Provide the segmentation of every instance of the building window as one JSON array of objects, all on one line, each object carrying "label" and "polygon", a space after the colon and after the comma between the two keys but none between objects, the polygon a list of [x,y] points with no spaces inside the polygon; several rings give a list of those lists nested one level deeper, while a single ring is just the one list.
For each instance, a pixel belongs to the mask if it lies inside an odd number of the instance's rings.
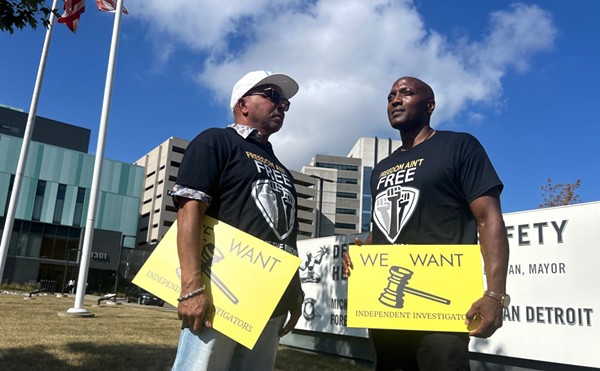
[{"label": "building window", "polygon": [[320,162],[316,162],[316,167],[322,168],[326,168],[335,169],[346,171],[358,171],[358,166],[354,165],[340,164],[336,164]]},{"label": "building window", "polygon": [[176,176],[170,175],[168,179],[170,180],[168,181],[176,182],[177,178]]},{"label": "building window", "polygon": [[11,174],[8,190],[8,194],[7,195],[5,208],[4,213],[5,217],[7,215],[10,202],[12,193],[15,176],[14,174]]},{"label": "building window", "polygon": [[58,260],[63,259],[67,259],[68,246],[69,240],[69,228],[65,226],[59,226],[56,232],[53,251],[52,255],[52,259],[56,259]]},{"label": "building window", "polygon": [[358,184],[358,179],[346,178],[337,178],[337,183],[346,184]]},{"label": "building window", "polygon": [[336,208],[336,214],[352,215],[356,215],[356,209],[342,208]]},{"label": "building window", "polygon": [[179,162],[175,161],[171,161],[170,166],[174,167],[179,168],[180,164]]},{"label": "building window", "polygon": [[76,203],[74,212],[73,221],[72,225],[78,227],[82,225],[81,224],[83,211],[85,198],[86,194],[86,189],[81,187],[79,187],[77,193]]},{"label": "building window", "polygon": [[335,223],[335,228],[348,229],[355,229],[356,227],[356,225],[355,224],[345,223]]},{"label": "building window", "polygon": [[344,198],[355,199],[357,198],[357,194],[356,193],[348,192],[336,192],[336,197],[340,198]]},{"label": "building window", "polygon": [[34,257],[39,258],[41,254],[41,249],[43,238],[44,233],[43,229],[43,225],[39,223],[32,223],[26,226],[24,222],[23,228],[23,232],[27,228],[29,235],[27,239],[27,243],[23,245],[23,250],[18,255],[23,256]]},{"label": "building window", "polygon": [[35,195],[32,216],[32,221],[40,221],[43,205],[45,191],[46,185],[46,181],[42,180],[38,180],[37,187]]},{"label": "building window", "polygon": [[310,212],[314,212],[314,209],[315,208],[306,206],[298,205],[297,208],[299,210]]},{"label": "building window", "polygon": [[62,184],[59,184],[57,193],[55,206],[53,219],[53,223],[57,223],[57,224],[61,223],[62,216],[63,212],[65,198],[66,192],[66,185]]},{"label": "building window", "polygon": [[172,149],[173,152],[183,154],[185,153],[185,149],[177,146],[173,146]]},{"label": "building window", "polygon": [[56,226],[50,225],[48,224],[43,227],[44,232],[42,238],[42,242],[41,246],[40,257],[46,259],[53,259],[54,249],[54,245],[56,233]]}]

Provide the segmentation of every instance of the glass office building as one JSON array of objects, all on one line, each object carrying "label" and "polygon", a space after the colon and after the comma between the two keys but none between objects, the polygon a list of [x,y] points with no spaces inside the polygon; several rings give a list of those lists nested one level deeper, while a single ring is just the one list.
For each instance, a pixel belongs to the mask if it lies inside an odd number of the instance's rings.
[{"label": "glass office building", "polygon": [[[83,232],[86,222],[95,156],[76,150],[33,141],[30,146],[26,168],[24,172],[5,268],[2,280],[14,283],[25,283],[51,281],[56,283],[56,291],[61,291],[68,279],[77,279]],[[134,248],[137,231],[144,169],[136,165],[104,159],[101,183],[97,203],[97,214],[88,281],[89,291],[111,292],[118,272],[123,248]],[[21,138],[0,133],[0,227],[3,231],[22,142]]]}]

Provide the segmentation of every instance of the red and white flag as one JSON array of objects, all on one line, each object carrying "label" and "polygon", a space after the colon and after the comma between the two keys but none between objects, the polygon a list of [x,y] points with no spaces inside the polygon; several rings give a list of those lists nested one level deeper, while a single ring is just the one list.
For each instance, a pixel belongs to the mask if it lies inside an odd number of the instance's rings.
[{"label": "red and white flag", "polygon": [[60,18],[58,18],[58,22],[66,24],[69,29],[73,32],[77,31],[79,19],[81,14],[85,12],[85,0],[65,0],[64,7],[63,5],[64,12]]},{"label": "red and white flag", "polygon": [[[116,1],[112,0],[96,0],[96,2],[97,6],[100,11],[115,12],[116,12]],[[123,14],[128,14],[128,10],[123,5],[122,10]]]}]

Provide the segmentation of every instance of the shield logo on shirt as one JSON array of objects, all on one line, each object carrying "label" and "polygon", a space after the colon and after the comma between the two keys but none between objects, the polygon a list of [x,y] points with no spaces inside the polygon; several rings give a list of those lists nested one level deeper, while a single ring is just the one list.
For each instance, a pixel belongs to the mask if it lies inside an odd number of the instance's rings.
[{"label": "shield logo on shirt", "polygon": [[253,186],[252,196],[261,212],[263,216],[279,239],[282,240],[289,236],[293,229],[295,222],[295,200],[291,191],[279,183],[269,180],[262,179],[255,182]]},{"label": "shield logo on shirt", "polygon": [[385,233],[387,238],[390,243],[394,243],[399,235],[402,229],[414,213],[419,197],[419,190],[411,187],[403,187],[398,185],[388,188],[377,195],[375,201],[375,205],[373,211],[373,219],[377,226]]}]

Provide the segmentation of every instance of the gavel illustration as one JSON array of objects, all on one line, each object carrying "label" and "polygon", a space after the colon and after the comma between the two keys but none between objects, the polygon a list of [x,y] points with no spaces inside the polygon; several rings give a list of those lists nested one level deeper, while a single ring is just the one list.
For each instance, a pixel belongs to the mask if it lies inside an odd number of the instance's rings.
[{"label": "gavel illustration", "polygon": [[389,271],[390,273],[390,277],[388,277],[388,285],[380,296],[378,301],[387,306],[397,308],[402,308],[404,305],[404,294],[406,293],[447,305],[449,305],[451,301],[447,299],[419,290],[407,286],[409,281],[413,274],[413,271],[403,267],[397,266],[392,266]]},{"label": "gavel illustration", "polygon": [[237,304],[239,300],[236,296],[225,284],[217,275],[212,272],[211,267],[214,264],[216,264],[224,259],[223,254],[214,244],[210,243],[205,245],[201,256],[201,271],[210,279],[212,284],[213,284],[222,291],[225,295],[233,304]]}]

